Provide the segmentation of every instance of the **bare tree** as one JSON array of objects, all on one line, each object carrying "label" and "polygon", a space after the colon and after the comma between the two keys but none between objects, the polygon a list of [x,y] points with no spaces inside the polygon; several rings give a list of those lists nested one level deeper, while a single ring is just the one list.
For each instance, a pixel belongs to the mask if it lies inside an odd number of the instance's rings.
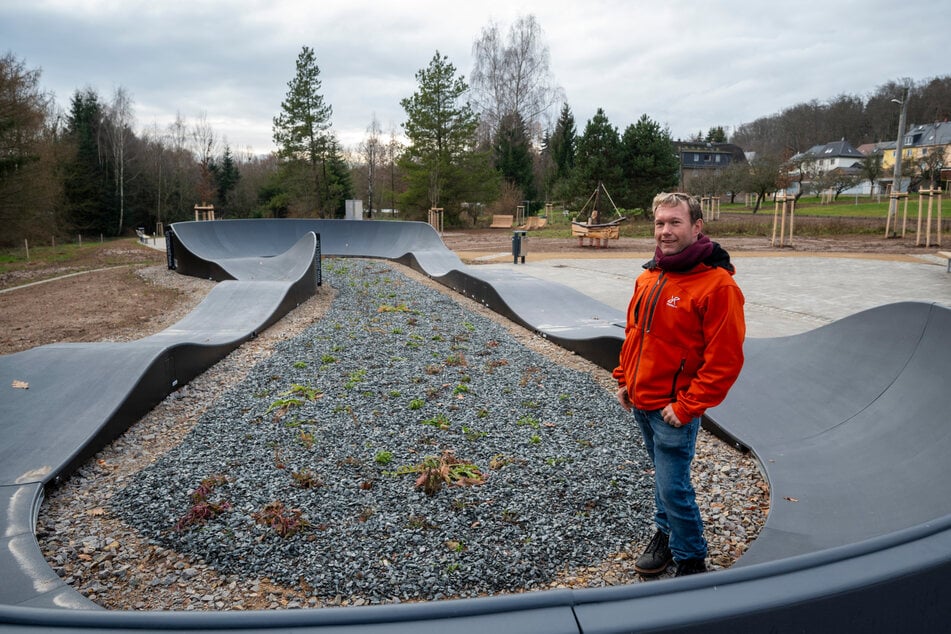
[{"label": "bare tree", "polygon": [[102,130],[104,131],[113,163],[113,176],[115,191],[119,207],[119,214],[117,228],[117,235],[121,235],[124,228],[125,214],[125,190],[127,166],[127,151],[130,139],[134,138],[134,133],[132,129],[134,122],[132,107],[132,99],[126,90],[120,86],[115,90],[112,102],[106,108]]},{"label": "bare tree", "polygon": [[367,189],[368,217],[373,218],[374,203],[379,195],[376,185],[382,175],[386,151],[385,146],[381,139],[381,129],[379,121],[374,113],[370,124],[367,129],[367,137],[360,143],[359,150],[366,168]]},{"label": "bare tree", "polygon": [[191,133],[192,149],[198,162],[199,174],[199,180],[198,185],[200,197],[204,202],[213,200],[214,192],[214,186],[211,165],[217,153],[218,142],[215,131],[207,120],[206,114],[202,113],[192,128]]},{"label": "bare tree", "polygon": [[542,28],[534,15],[520,16],[511,26],[504,42],[498,24],[491,20],[473,45],[474,67],[470,77],[474,109],[479,113],[484,132],[488,135],[487,141],[493,141],[504,116],[518,113],[525,123],[533,140],[539,140],[546,126],[548,111],[555,105],[564,101],[564,91],[555,85],[550,68],[550,56]]},{"label": "bare tree", "polygon": [[773,156],[763,155],[755,158],[748,163],[744,190],[756,194],[757,198],[753,210],[754,215],[758,211],[764,198],[767,194],[786,187],[786,179],[784,163]]},{"label": "bare tree", "polygon": [[866,156],[861,162],[859,167],[862,177],[869,182],[870,186],[869,192],[870,196],[875,195],[875,186],[878,179],[883,173],[882,162],[883,157],[881,153],[874,153]]},{"label": "bare tree", "polygon": [[385,158],[388,174],[388,188],[390,196],[390,208],[395,211],[397,208],[396,203],[396,199],[398,188],[398,176],[400,172],[398,165],[398,160],[403,150],[403,146],[398,138],[396,128],[391,128],[390,133],[390,137],[385,147]]},{"label": "bare tree", "polygon": [[921,157],[918,165],[922,178],[928,180],[929,186],[933,189],[941,185],[941,172],[945,166],[944,158],[945,152],[945,148],[941,146],[928,147],[928,153]]}]

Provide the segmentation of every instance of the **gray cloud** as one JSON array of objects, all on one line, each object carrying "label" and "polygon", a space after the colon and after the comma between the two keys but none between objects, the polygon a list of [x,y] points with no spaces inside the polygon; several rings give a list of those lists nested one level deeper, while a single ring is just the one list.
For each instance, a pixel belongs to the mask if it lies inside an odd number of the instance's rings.
[{"label": "gray cloud", "polygon": [[937,1],[906,0],[896,17],[893,3],[882,0],[827,2],[808,0],[791,5],[738,0],[702,3],[674,0],[664,4],[602,0],[583,3],[527,0],[514,9],[509,2],[448,3],[423,0],[383,4],[363,0],[166,2],[50,1],[33,3],[0,4],[0,47],[42,71],[41,83],[65,110],[75,90],[92,86],[106,101],[119,85],[133,96],[139,128],[168,125],[179,113],[191,122],[203,115],[235,149],[271,150],[271,122],[284,98],[298,52],[304,44],[316,50],[325,99],[334,107],[333,128],[346,146],[357,144],[375,114],[385,131],[398,126],[405,116],[398,102],[416,89],[414,74],[427,65],[437,48],[466,76],[471,68],[471,44],[492,18],[506,28],[520,14],[534,13],[546,33],[555,80],[563,87],[580,129],[600,106],[621,130],[645,113],[669,128],[675,137],[684,137],[717,125],[734,126],[813,98],[823,102],[843,93],[864,95],[886,81],[906,77],[918,80],[947,73],[941,52],[945,43],[940,20],[918,19],[942,13]]}]

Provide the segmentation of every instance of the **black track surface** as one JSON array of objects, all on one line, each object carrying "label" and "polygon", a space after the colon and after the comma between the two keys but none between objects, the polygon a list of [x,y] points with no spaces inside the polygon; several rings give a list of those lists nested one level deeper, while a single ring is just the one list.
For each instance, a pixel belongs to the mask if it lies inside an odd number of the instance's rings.
[{"label": "black track surface", "polygon": [[[598,590],[554,591],[485,599],[380,607],[243,613],[142,613],[102,611],[62,583],[43,560],[32,530],[45,485],[69,473],[168,394],[314,293],[318,282],[316,255],[378,257],[403,262],[607,368],[614,366],[623,333],[623,314],[570,289],[517,274],[488,274],[462,264],[429,226],[421,223],[295,220],[178,222],[169,236],[174,262],[181,273],[223,280],[191,315],[163,332],[132,343],[56,344],[0,358],[0,631],[175,631],[466,632],[775,631],[939,631],[951,620],[951,485],[947,456],[951,453],[947,363],[951,355],[951,310],[932,304],[904,303],[880,307],[798,336],[747,341],[745,369],[725,403],[708,413],[707,426],[757,455],[771,484],[771,513],[762,534],[733,569],[701,576]],[[12,389],[13,380],[28,381],[29,390]]]}]

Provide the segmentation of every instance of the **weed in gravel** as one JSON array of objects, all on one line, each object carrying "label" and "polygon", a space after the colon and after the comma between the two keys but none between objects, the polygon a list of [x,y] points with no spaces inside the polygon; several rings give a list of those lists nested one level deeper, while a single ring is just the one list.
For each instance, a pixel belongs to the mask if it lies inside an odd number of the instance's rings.
[{"label": "weed in gravel", "polygon": [[410,515],[407,519],[407,527],[415,529],[433,529],[437,527],[425,517],[420,515]]},{"label": "weed in gravel", "polygon": [[383,465],[387,465],[391,463],[393,459],[393,455],[392,452],[383,450],[376,453],[374,460],[377,464]]},{"label": "weed in gravel", "polygon": [[526,426],[530,427],[533,429],[538,429],[541,425],[539,421],[535,418],[531,416],[522,416],[517,420],[516,425],[521,427]]},{"label": "weed in gravel", "polygon": [[274,412],[274,417],[272,418],[276,421],[286,415],[292,408],[299,407],[305,403],[303,399],[291,397],[292,398],[281,398],[276,400],[271,403],[268,409],[265,413],[268,414]]},{"label": "weed in gravel", "polygon": [[451,425],[447,416],[441,412],[432,418],[421,421],[424,425],[433,427],[442,430],[448,430]]},{"label": "weed in gravel", "polygon": [[323,485],[323,481],[311,469],[305,468],[302,470],[290,473],[297,487],[305,489],[314,489]]},{"label": "weed in gravel", "polygon": [[381,305],[378,309],[378,313],[401,312],[412,312],[410,308],[404,303],[402,303],[395,306],[387,304]]},{"label": "weed in gravel", "polygon": [[282,501],[271,501],[262,510],[252,514],[253,519],[259,524],[271,527],[281,538],[288,538],[310,526],[309,521],[304,518],[301,509],[287,508]]},{"label": "weed in gravel", "polygon": [[176,522],[175,529],[178,533],[195,524],[202,525],[230,508],[230,504],[223,500],[213,502],[208,500],[209,495],[217,487],[227,482],[226,476],[216,475],[202,480],[198,487],[190,495],[192,504],[188,511]]},{"label": "weed in gravel", "polygon": [[414,487],[421,489],[429,496],[433,496],[446,485],[461,486],[482,485],[487,478],[476,465],[457,458],[452,450],[444,450],[440,456],[428,456],[418,465],[400,467],[394,475],[418,474]]},{"label": "weed in gravel", "polygon": [[316,441],[315,436],[312,432],[301,430],[298,435],[298,442],[307,449],[312,449]]},{"label": "weed in gravel", "polygon": [[366,369],[360,369],[352,372],[348,375],[348,381],[344,385],[345,389],[349,390],[365,380],[366,376]]},{"label": "weed in gravel", "polygon": [[468,365],[468,363],[464,355],[460,352],[457,354],[453,354],[446,358],[445,363],[447,366],[456,367],[464,367]]}]

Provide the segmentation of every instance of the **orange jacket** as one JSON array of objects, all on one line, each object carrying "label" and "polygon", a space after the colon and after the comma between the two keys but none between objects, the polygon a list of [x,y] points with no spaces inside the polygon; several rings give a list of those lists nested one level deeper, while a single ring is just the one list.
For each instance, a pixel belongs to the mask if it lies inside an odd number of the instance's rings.
[{"label": "orange jacket", "polygon": [[677,418],[686,423],[722,401],[738,376],[744,360],[742,347],[745,335],[744,296],[732,278],[732,270],[700,263],[687,272],[665,272],[657,268],[648,269],[637,278],[628,311],[625,338],[620,355],[620,364],[612,373],[621,386],[627,386],[629,399],[637,409],[659,410],[672,403]]}]

